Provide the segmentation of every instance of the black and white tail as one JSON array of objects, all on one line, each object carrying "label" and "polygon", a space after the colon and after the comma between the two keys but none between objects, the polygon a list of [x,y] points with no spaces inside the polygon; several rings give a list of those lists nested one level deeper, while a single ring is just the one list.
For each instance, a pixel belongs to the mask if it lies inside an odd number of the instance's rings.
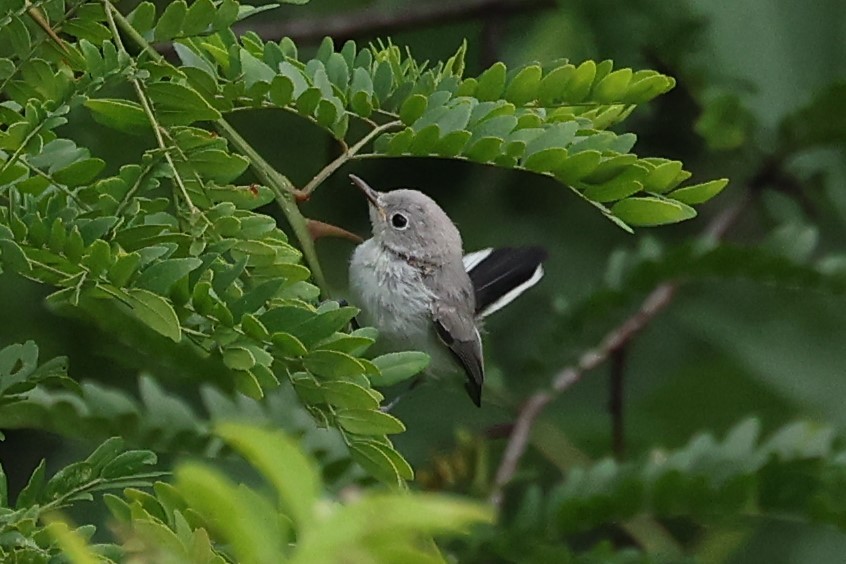
[{"label": "black and white tail", "polygon": [[534,247],[508,247],[497,249],[490,248],[468,254],[463,257],[463,264],[474,286],[477,317],[483,318],[497,311],[515,299],[525,291],[539,282],[544,273],[542,263],[547,257],[546,249]]}]

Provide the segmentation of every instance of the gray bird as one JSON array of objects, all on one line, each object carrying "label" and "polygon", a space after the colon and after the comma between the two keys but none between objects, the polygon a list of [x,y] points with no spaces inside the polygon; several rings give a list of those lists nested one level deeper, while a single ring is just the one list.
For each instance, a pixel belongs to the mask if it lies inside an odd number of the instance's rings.
[{"label": "gray bird", "polygon": [[481,319],[504,306],[539,281],[543,274],[542,262],[546,257],[545,251],[538,247],[487,249],[463,256],[461,234],[448,216],[430,197],[416,190],[402,189],[379,193],[357,176],[349,176],[368,200],[373,236],[355,249],[350,264],[350,292],[353,303],[362,310],[358,320],[379,330],[380,340],[394,350],[421,350],[431,355],[429,373],[437,374],[454,370],[457,364],[466,375],[465,388],[475,404],[480,407],[484,372],[482,343],[479,328]]}]

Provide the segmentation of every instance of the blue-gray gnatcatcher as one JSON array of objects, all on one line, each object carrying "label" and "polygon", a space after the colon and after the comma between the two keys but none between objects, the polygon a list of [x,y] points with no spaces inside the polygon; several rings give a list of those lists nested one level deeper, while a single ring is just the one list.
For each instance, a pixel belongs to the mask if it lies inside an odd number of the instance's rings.
[{"label": "blue-gray gnatcatcher", "polygon": [[481,319],[504,306],[541,279],[546,252],[538,247],[487,249],[463,256],[461,234],[448,216],[430,197],[418,191],[405,189],[379,193],[357,176],[349,176],[368,200],[373,236],[355,249],[350,264],[350,291],[353,303],[361,309],[360,321],[379,329],[381,340],[396,350],[421,350],[431,356],[429,373],[437,374],[459,366],[467,376],[465,387],[475,405],[480,406],[484,371],[482,347],[479,325]]}]

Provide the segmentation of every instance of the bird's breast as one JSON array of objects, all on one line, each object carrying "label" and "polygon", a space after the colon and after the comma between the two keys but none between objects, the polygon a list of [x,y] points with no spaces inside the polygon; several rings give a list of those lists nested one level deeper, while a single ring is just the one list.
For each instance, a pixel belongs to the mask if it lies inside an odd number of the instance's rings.
[{"label": "bird's breast", "polygon": [[384,338],[410,345],[419,343],[431,334],[431,305],[434,296],[426,285],[421,271],[388,251],[372,239],[363,243],[356,248],[350,263],[350,292],[356,306],[361,308],[360,323],[376,327]]}]

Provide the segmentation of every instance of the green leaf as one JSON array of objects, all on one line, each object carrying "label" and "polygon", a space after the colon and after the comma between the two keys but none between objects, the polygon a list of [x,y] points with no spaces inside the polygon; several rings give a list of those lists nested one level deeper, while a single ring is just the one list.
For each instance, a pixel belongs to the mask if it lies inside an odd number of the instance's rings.
[{"label": "green leaf", "polygon": [[353,442],[359,445],[366,443],[371,445],[383,453],[389,459],[401,478],[405,480],[414,480],[414,471],[412,467],[394,447],[387,441],[383,442],[378,440],[366,439],[357,439]]},{"label": "green leaf", "polygon": [[10,507],[8,495],[8,489],[7,478],[4,470],[1,463],[0,465],[0,507]]},{"label": "green leaf", "polygon": [[426,155],[432,153],[440,137],[440,129],[435,123],[424,128],[417,132],[408,150],[409,153],[416,155]]},{"label": "green leaf", "polygon": [[[237,486],[218,472],[198,464],[182,464],[175,470],[175,484],[178,490],[185,498],[194,513],[198,514],[202,525],[211,529],[215,537],[227,545],[227,551],[236,562],[274,562],[279,560],[279,556],[286,553],[284,545],[287,536],[278,512],[275,507],[249,489]],[[244,448],[241,444],[233,442],[241,439],[249,443],[253,438],[240,433],[238,437],[232,437],[234,448]],[[303,477],[294,476],[289,483],[297,485],[303,483]],[[291,454],[292,468],[302,470],[296,463],[295,455]],[[278,469],[283,472],[287,466],[284,460]],[[254,459],[263,465],[263,461],[258,456]],[[300,493],[304,495],[309,491],[304,488]]]},{"label": "green leaf", "polygon": [[97,477],[91,464],[86,462],[75,462],[63,468],[52,477],[47,483],[45,489],[45,498],[50,499],[56,499],[89,482]]},{"label": "green leaf", "polygon": [[124,450],[125,442],[121,437],[111,437],[105,441],[99,446],[86,458],[86,462],[91,465],[95,475],[99,475],[103,468],[120,454]]},{"label": "green leaf", "polygon": [[630,85],[622,101],[629,104],[641,104],[649,101],[657,96],[670,90],[675,86],[675,81],[673,78],[661,75],[653,75],[642,79],[633,81]]},{"label": "green leaf", "polygon": [[178,0],[167,3],[168,4],[158,21],[154,33],[154,41],[164,41],[169,40],[180,35],[187,11],[187,6],[185,0]]},{"label": "green leaf", "polygon": [[118,455],[104,466],[100,476],[106,479],[114,479],[134,475],[149,466],[156,464],[157,460],[156,454],[148,450],[129,450]]},{"label": "green leaf", "polygon": [[223,363],[229,368],[235,370],[249,370],[256,365],[256,359],[249,349],[239,346],[228,348],[223,352]]},{"label": "green leaf", "polygon": [[646,190],[658,193],[663,193],[674,187],[678,183],[678,179],[683,170],[683,164],[678,161],[668,161],[657,166],[651,170],[643,182]]},{"label": "green leaf", "polygon": [[271,101],[276,105],[280,107],[284,107],[292,102],[294,98],[294,85],[290,78],[280,75],[276,75],[271,81],[268,93]]},{"label": "green leaf", "polygon": [[239,3],[235,0],[223,0],[218,6],[212,25],[214,29],[221,29],[229,27],[239,19]]},{"label": "green leaf", "polygon": [[126,18],[138,32],[143,34],[152,28],[155,21],[155,4],[148,1],[143,1],[135,9],[126,16]]},{"label": "green leaf", "polygon": [[401,421],[392,415],[377,410],[357,409],[341,409],[336,412],[336,418],[341,427],[347,431],[352,433],[364,435],[379,435],[399,433],[405,431],[405,427]]},{"label": "green leaf", "polygon": [[[213,185],[208,187],[208,193],[211,201],[215,203],[224,202],[230,202],[236,205],[239,209],[248,210],[253,210],[269,203],[273,201],[274,197],[273,191],[269,188],[262,185],[253,184],[248,186],[237,186],[229,185],[223,186]],[[234,172],[234,168],[230,168],[229,173]]]},{"label": "green leaf", "polygon": [[246,49],[241,49],[239,53],[242,71],[245,83],[248,89],[252,87],[255,83],[261,82],[270,84],[277,76],[276,72],[264,62],[251,54]]},{"label": "green leaf", "polygon": [[428,365],[430,361],[429,356],[423,352],[415,351],[407,351],[403,352],[390,353],[377,357],[372,360],[373,364],[379,369],[380,375],[370,377],[371,383],[376,386],[390,386],[409,379],[423,371]]},{"label": "green leaf", "polygon": [[289,511],[293,519],[302,529],[306,529],[313,519],[313,509],[320,493],[321,485],[314,463],[305,457],[295,442],[278,431],[272,431],[236,423],[224,423],[216,426],[215,432],[262,473],[277,491],[280,501]]},{"label": "green leaf", "polygon": [[546,75],[541,81],[538,90],[538,99],[541,104],[545,106],[556,105],[561,99],[566,87],[576,70],[574,65],[570,64],[566,64],[556,68]]},{"label": "green leaf", "polygon": [[498,155],[503,144],[503,140],[495,137],[483,137],[471,145],[465,152],[468,158],[480,162],[488,162],[492,160]]},{"label": "green leaf", "polygon": [[310,316],[302,322],[290,328],[289,332],[298,337],[306,347],[310,347],[322,339],[327,338],[348,325],[351,320],[360,312],[357,308],[346,306],[322,312],[315,316]]},{"label": "green leaf", "polygon": [[591,60],[587,60],[578,66],[567,84],[565,98],[568,103],[577,103],[583,101],[587,96],[595,79],[597,67],[595,62]]},{"label": "green leaf", "polygon": [[721,192],[728,184],[728,179],[723,178],[680,188],[670,193],[669,197],[689,205],[694,205],[703,203],[709,200]]},{"label": "green leaf", "polygon": [[132,311],[138,319],[159,333],[178,343],[181,339],[181,327],[177,316],[173,308],[167,300],[147,290],[138,288],[131,288],[126,291],[126,300]]},{"label": "green leaf", "polygon": [[[472,524],[493,522],[494,513],[491,507],[478,502],[470,502],[433,494],[409,494],[399,495],[384,494],[369,496],[356,503],[345,506],[334,513],[324,521],[320,534],[311,535],[297,545],[297,561],[303,563],[320,561],[323,554],[342,554],[351,546],[372,546],[370,539],[399,539],[409,537],[410,543],[421,535],[433,535],[441,533],[464,533]],[[428,553],[421,561],[429,562]]]},{"label": "green leaf", "polygon": [[642,191],[644,187],[642,183],[636,180],[622,179],[615,178],[605,183],[598,185],[591,185],[586,188],[583,193],[586,198],[596,202],[605,203],[617,201]]},{"label": "green leaf", "polygon": [[331,83],[338,88],[340,92],[345,94],[349,84],[350,74],[350,69],[343,55],[338,52],[332,52],[326,62],[326,69],[327,75]]},{"label": "green leaf", "polygon": [[84,102],[84,106],[91,110],[93,117],[98,123],[125,133],[138,134],[144,134],[150,131],[150,123],[141,106],[137,103],[129,100],[111,99],[89,99]]},{"label": "green leaf", "polygon": [[390,63],[386,61],[380,61],[376,67],[373,77],[374,93],[382,104],[387,100],[393,86],[394,78]]},{"label": "green leaf", "polygon": [[310,353],[303,361],[303,366],[312,373],[318,376],[331,379],[342,379],[354,377],[362,374],[366,371],[363,365],[350,355],[338,351],[324,350],[317,350]]},{"label": "green leaf", "polygon": [[624,68],[610,73],[600,80],[593,89],[592,96],[595,100],[601,103],[611,103],[620,101],[624,96],[631,80],[633,72],[630,68]]},{"label": "green leaf", "polygon": [[[215,149],[205,149],[191,153],[188,158],[190,163],[198,173],[216,182],[223,183],[231,182],[240,176],[246,169],[249,164],[249,160],[242,156],[229,153],[220,149]],[[261,189],[257,189],[261,194]]]},{"label": "green leaf", "polygon": [[182,34],[185,36],[197,35],[206,32],[214,20],[215,16],[215,7],[211,0],[195,0],[188,9],[182,28]]},{"label": "green leaf", "polygon": [[256,376],[253,372],[240,370],[234,371],[235,377],[235,386],[238,391],[248,397],[256,401],[260,401],[264,396],[264,392],[261,385]]},{"label": "green leaf", "polygon": [[381,445],[372,441],[358,440],[350,441],[350,454],[353,460],[357,463],[367,472],[381,481],[390,485],[403,486],[403,479],[399,469],[392,459],[384,450]]},{"label": "green leaf", "polygon": [[406,99],[400,109],[399,115],[402,122],[409,126],[422,116],[426,110],[428,103],[428,98],[421,94],[414,94]]},{"label": "green leaf", "polygon": [[611,209],[612,213],[627,224],[637,226],[653,226],[679,222],[696,216],[696,210],[682,203],[658,197],[634,197],[619,201]]},{"label": "green leaf", "polygon": [[507,68],[502,62],[497,62],[481,74],[478,79],[475,95],[480,101],[496,100],[500,98],[505,87]]},{"label": "green leaf", "polygon": [[148,290],[151,292],[162,295],[167,295],[174,284],[181,279],[185,277],[191,272],[201,266],[202,262],[199,258],[183,258],[179,259],[169,259],[157,262],[145,269],[138,277],[135,282],[134,286]]},{"label": "green leaf", "polygon": [[84,185],[90,183],[103,169],[106,163],[102,159],[96,158],[88,158],[73,163],[53,173],[53,178],[58,182],[72,188]]},{"label": "green leaf", "polygon": [[0,261],[6,266],[16,272],[21,273],[29,273],[32,269],[32,265],[21,247],[15,241],[8,239],[0,239]]},{"label": "green leaf", "polygon": [[368,335],[361,333],[361,328],[352,334],[338,333],[334,336],[316,346],[316,349],[323,350],[333,350],[343,352],[355,356],[359,356],[364,352],[375,342],[374,338]]},{"label": "green leaf", "polygon": [[308,350],[299,339],[292,335],[284,332],[276,332],[271,335],[271,340],[280,354],[290,357],[300,357],[305,356],[308,352]]},{"label": "green leaf", "polygon": [[503,97],[507,100],[519,106],[524,105],[536,99],[537,97],[542,74],[542,68],[538,65],[532,65],[521,69],[508,85]]},{"label": "green leaf", "polygon": [[565,148],[559,147],[550,147],[534,153],[530,155],[523,161],[522,166],[529,170],[540,172],[549,172],[560,168],[564,163],[568,156],[568,152]]},{"label": "green leaf", "polygon": [[587,150],[573,154],[569,154],[567,158],[555,171],[556,177],[568,183],[574,183],[586,177],[595,171],[603,157],[599,150]]},{"label": "green leaf", "polygon": [[343,381],[328,381],[322,383],[321,386],[323,388],[326,400],[331,405],[342,408],[349,408],[371,410],[379,408],[379,400],[375,394],[364,387],[353,382]]},{"label": "green leaf", "polygon": [[44,486],[46,473],[46,462],[43,458],[31,475],[26,485],[19,494],[16,500],[15,508],[19,509],[26,508],[36,504],[37,500],[40,499],[41,493]]},{"label": "green leaf", "polygon": [[241,327],[245,334],[259,341],[265,342],[271,339],[268,329],[253,315],[248,313],[241,318]]},{"label": "green leaf", "polygon": [[156,116],[163,124],[172,125],[188,125],[197,121],[214,121],[221,118],[221,114],[214,108],[195,90],[188,86],[174,82],[159,81],[147,85],[147,91],[156,109]]}]

